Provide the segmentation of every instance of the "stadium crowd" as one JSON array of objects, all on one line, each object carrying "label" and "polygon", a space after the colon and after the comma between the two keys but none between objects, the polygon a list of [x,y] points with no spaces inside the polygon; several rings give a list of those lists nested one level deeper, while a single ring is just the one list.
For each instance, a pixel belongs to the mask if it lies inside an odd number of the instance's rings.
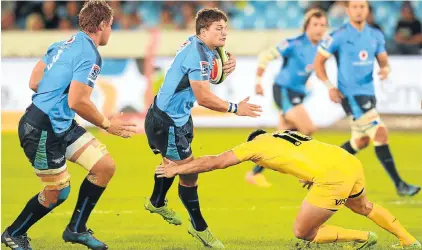
[{"label": "stadium crowd", "polygon": [[[232,29],[271,29],[300,28],[304,12],[311,7],[318,7],[327,11],[331,28],[337,28],[347,20],[347,16],[344,1],[227,1],[220,2],[214,1],[202,1],[198,2],[188,1],[181,2],[177,1],[164,1],[160,2],[150,1],[109,1],[116,14],[112,28],[116,30],[133,30],[155,28],[162,30],[189,29],[193,30],[195,25],[195,14],[198,9],[206,7],[217,7],[222,9],[229,15],[231,22],[228,22]],[[422,16],[422,2],[414,1],[376,1],[371,3],[373,12],[368,19],[369,23],[383,31],[386,37],[389,52],[395,54],[416,54],[421,53],[422,43],[422,28],[420,20]],[[7,1],[2,3],[1,9],[2,13],[1,27],[2,31],[9,30],[24,29],[33,31],[54,29],[67,30],[77,29],[78,20],[77,15],[82,6],[83,2],[73,1]],[[281,11],[287,12],[287,15],[279,15]]]}]

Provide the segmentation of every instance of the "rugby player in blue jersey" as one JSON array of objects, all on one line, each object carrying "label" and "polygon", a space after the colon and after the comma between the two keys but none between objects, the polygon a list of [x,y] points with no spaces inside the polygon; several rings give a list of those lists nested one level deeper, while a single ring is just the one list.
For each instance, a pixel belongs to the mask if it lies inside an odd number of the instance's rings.
[{"label": "rugby player in blue jersey", "polygon": [[[210,76],[213,60],[217,53],[216,48],[224,46],[227,35],[227,15],[219,9],[202,9],[196,15],[196,35],[189,37],[178,51],[168,71],[161,87],[146,115],[145,124],[145,130],[149,144],[154,153],[162,155],[164,161],[170,160],[182,165],[193,160],[191,145],[193,138],[193,125],[191,115],[191,110],[196,100],[202,106],[218,112],[229,112],[241,116],[257,117],[261,111],[260,106],[248,103],[249,97],[238,103],[233,103],[222,100],[210,91]],[[185,206],[190,216],[191,223],[187,231],[206,246],[216,248],[224,248],[223,244],[213,236],[201,213],[198,196],[197,174],[180,176],[178,190],[180,199]],[[145,202],[144,206],[148,211],[161,215],[168,223],[176,225],[182,224],[181,218],[173,210],[168,208],[166,195],[173,182],[174,178],[158,178],[156,174],[154,178],[155,182],[152,194]],[[226,74],[230,74],[235,68],[235,61],[233,55],[224,65],[223,69]]]},{"label": "rugby player in blue jersey", "polygon": [[[310,135],[317,130],[304,107],[303,102],[306,95],[306,84],[313,70],[313,62],[317,52],[318,44],[325,34],[327,27],[327,18],[324,12],[318,9],[310,9],[305,15],[304,20],[303,33],[296,37],[284,40],[276,47],[264,52],[259,55],[256,82],[256,94],[260,95],[264,94],[263,88],[261,84],[262,77],[269,62],[276,59],[282,59],[282,67],[274,82],[273,89],[273,94],[274,100],[280,112],[278,130],[283,130],[288,129],[293,130],[297,130],[306,135]],[[246,179],[249,183],[257,185],[261,187],[268,187],[271,185],[262,174],[263,167],[256,165],[253,170],[247,173]]]},{"label": "rugby player in blue jersey", "polygon": [[115,163],[104,145],[96,139],[93,135],[77,124],[74,118],[76,113],[89,122],[111,134],[126,138],[130,137],[136,130],[135,124],[121,120],[120,115],[109,118],[103,116],[90,99],[96,80],[101,71],[102,59],[96,47],[106,45],[110,36],[113,19],[113,11],[105,1],[87,1],[79,13],[80,31],[66,41],[57,42],[51,45],[42,59],[36,65],[31,75],[29,86],[35,93],[32,98],[32,103],[26,110],[19,123],[18,131],[20,142],[25,154],[31,163],[37,176],[41,179],[44,189],[31,198],[14,222],[6,228],[1,237],[1,242],[14,250],[27,250],[31,248],[27,234],[28,229],[47,214],[66,200],[70,191],[70,176],[67,169],[66,159],[78,164],[89,172],[80,187],[78,200],[71,219],[62,236],[66,242],[83,244],[90,249],[100,250],[107,249],[107,245],[94,237],[92,231],[86,227],[86,222],[113,175],[115,171]]},{"label": "rugby player in blue jersey", "polygon": [[[380,67],[378,74],[381,80],[386,80],[390,71],[387,53],[385,49],[385,40],[381,31],[367,24],[366,20],[369,10],[368,1],[351,1],[347,3],[349,22],[333,32],[325,38],[318,49],[318,54],[315,59],[315,70],[317,75],[325,84],[329,90],[330,99],[334,102],[341,104],[347,115],[352,116],[351,127],[351,139],[341,146],[350,153],[354,154],[367,147],[372,139],[377,157],[393,181],[399,196],[413,196],[420,191],[421,187],[408,184],[399,176],[389,146],[387,129],[376,110],[376,102],[373,78],[374,64],[376,59]],[[326,73],[325,62],[332,54],[336,57],[338,71],[338,88],[330,83]]]}]

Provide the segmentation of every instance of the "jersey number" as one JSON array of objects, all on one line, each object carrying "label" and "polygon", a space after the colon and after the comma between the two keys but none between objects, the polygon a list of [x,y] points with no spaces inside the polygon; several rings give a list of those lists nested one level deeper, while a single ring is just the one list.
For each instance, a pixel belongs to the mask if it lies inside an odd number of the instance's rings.
[{"label": "jersey number", "polygon": [[52,67],[57,61],[60,57],[60,56],[63,52],[63,50],[61,49],[59,50],[58,50],[57,54],[54,56],[51,63],[47,65],[47,70],[50,70]]},{"label": "jersey number", "polygon": [[286,131],[282,133],[277,133],[273,134],[274,137],[283,139],[291,143],[296,146],[299,146],[304,142],[312,140],[313,139],[309,136],[304,135],[298,132],[288,131]]}]

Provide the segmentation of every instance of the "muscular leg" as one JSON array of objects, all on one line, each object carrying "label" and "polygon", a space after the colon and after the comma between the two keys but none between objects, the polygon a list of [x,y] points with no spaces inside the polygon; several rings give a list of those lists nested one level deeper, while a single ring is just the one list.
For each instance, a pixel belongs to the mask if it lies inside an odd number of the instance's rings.
[{"label": "muscular leg", "polygon": [[365,242],[368,238],[369,232],[346,229],[340,227],[328,225],[323,224],[335,213],[327,209],[314,206],[305,200],[302,204],[301,208],[296,218],[294,226],[294,233],[297,238],[318,243],[348,242],[347,241]]},{"label": "muscular leg", "polygon": [[53,170],[48,173],[45,171],[37,171],[37,174],[45,186],[43,190],[30,199],[23,210],[17,218],[7,230],[11,236],[19,236],[25,234],[30,227],[67,199],[70,191],[70,177],[65,164],[60,170]]},{"label": "muscular leg", "polygon": [[[196,174],[190,175],[181,175],[180,177],[178,190],[179,192],[179,197],[187,210],[191,219],[192,224],[195,230],[199,231],[203,231],[207,228],[207,224],[204,219],[201,213],[197,189],[198,189],[197,181],[199,176]],[[194,158],[192,156],[182,162],[178,162],[178,164],[181,164],[192,161]]]},{"label": "muscular leg", "polygon": [[359,196],[355,198],[349,198],[345,205],[349,208],[354,212],[361,215],[365,216],[370,219],[379,226],[384,229],[396,236],[400,241],[401,245],[408,245],[412,244],[416,242],[416,240],[400,223],[388,210],[381,206],[368,201],[365,192]]},{"label": "muscular leg", "polygon": [[377,127],[377,128],[373,139],[375,147],[375,151],[378,159],[393,181],[396,187],[398,187],[403,181],[400,177],[397,171],[392,154],[391,154],[388,143],[388,133],[386,127],[382,126]]},{"label": "muscular leg", "polygon": [[[173,178],[158,178],[156,174],[154,174],[154,186],[152,194],[150,198],[150,201],[153,206],[157,208],[162,207],[165,205],[165,201],[166,195],[174,180],[174,176]],[[163,159],[164,163],[166,160],[164,157]]]},{"label": "muscular leg", "polygon": [[104,145],[94,138],[90,133],[86,132],[74,143],[68,147],[67,154],[67,159],[80,165],[90,172],[89,173],[82,183],[80,188],[77,202],[71,219],[68,228],[73,232],[83,233],[87,231],[86,223],[93,209],[97,203],[105,189],[115,172],[115,165],[114,161],[106,149]]}]

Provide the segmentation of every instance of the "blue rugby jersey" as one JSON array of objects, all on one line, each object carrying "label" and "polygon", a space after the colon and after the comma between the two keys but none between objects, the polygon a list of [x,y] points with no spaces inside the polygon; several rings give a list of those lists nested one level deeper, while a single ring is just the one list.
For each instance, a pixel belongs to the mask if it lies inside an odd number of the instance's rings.
[{"label": "blue rugby jersey", "polygon": [[320,53],[326,56],[334,55],[337,61],[338,73],[338,87],[345,97],[349,97],[359,95],[375,95],[373,79],[374,62],[377,56],[385,51],[385,40],[383,34],[377,29],[366,24],[363,30],[359,31],[348,22],[340,28],[333,32],[322,41],[318,49]]},{"label": "blue rugby jersey", "polygon": [[94,42],[86,33],[80,31],[68,40],[55,43],[50,46],[42,59],[46,64],[43,77],[38,86],[37,92],[33,95],[32,100],[33,104],[43,111],[49,117],[55,133],[61,133],[67,130],[70,126],[75,116],[75,112],[69,108],[68,101],[68,93],[71,81],[75,80],[93,87],[96,79],[100,73],[101,69],[102,60]]},{"label": "blue rugby jersey", "polygon": [[305,33],[300,36],[282,41],[277,47],[277,49],[283,59],[282,69],[275,79],[275,84],[292,90],[304,94],[306,93],[306,83],[313,70],[313,64],[317,49],[318,46],[313,44],[309,39]]},{"label": "blue rugby jersey", "polygon": [[164,81],[156,97],[156,103],[157,107],[168,115],[174,121],[175,125],[179,127],[184,125],[188,121],[191,114],[191,110],[196,99],[190,84],[189,80],[198,81],[208,81],[212,66],[212,62],[216,52],[210,49],[196,36],[190,36],[178,51],[169,69],[166,74]]}]

